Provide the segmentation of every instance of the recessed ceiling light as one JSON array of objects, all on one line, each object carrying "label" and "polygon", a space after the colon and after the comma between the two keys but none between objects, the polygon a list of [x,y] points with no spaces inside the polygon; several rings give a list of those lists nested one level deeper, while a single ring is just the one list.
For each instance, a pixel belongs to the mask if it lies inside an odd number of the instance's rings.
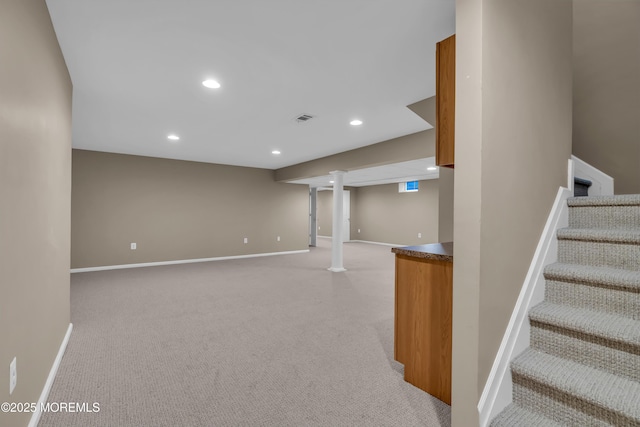
[{"label": "recessed ceiling light", "polygon": [[329,183],[333,184],[334,182],[334,180],[330,180]]},{"label": "recessed ceiling light", "polygon": [[358,126],[363,124],[363,122],[362,121],[358,119],[355,119],[350,122],[350,125],[354,126]]},{"label": "recessed ceiling light", "polygon": [[208,79],[204,81],[203,80],[202,85],[208,88],[215,89],[220,88],[221,86],[216,80],[210,79]]},{"label": "recessed ceiling light", "polygon": [[273,149],[272,154],[277,155],[281,154],[282,153],[278,150],[274,150]]},{"label": "recessed ceiling light", "polygon": [[428,172],[429,171],[433,171],[437,170],[437,167],[433,166],[429,167],[427,167]]},{"label": "recessed ceiling light", "polygon": [[174,134],[171,134],[166,137],[170,140],[176,141],[180,139],[180,137]]}]

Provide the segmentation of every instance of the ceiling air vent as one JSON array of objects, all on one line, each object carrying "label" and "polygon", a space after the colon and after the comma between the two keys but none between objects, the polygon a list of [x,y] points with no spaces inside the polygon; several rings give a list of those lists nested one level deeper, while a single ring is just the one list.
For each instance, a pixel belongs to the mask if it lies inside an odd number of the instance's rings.
[{"label": "ceiling air vent", "polygon": [[294,119],[299,123],[307,122],[313,118],[313,116],[306,114],[302,114],[298,116]]}]

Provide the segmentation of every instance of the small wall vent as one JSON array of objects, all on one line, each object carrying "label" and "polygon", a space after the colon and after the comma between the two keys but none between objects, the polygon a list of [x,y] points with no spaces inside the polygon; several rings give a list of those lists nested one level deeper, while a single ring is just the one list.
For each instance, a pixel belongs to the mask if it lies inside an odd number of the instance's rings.
[{"label": "small wall vent", "polygon": [[301,123],[306,122],[312,119],[314,117],[308,114],[302,114],[298,116],[294,119],[299,123]]}]

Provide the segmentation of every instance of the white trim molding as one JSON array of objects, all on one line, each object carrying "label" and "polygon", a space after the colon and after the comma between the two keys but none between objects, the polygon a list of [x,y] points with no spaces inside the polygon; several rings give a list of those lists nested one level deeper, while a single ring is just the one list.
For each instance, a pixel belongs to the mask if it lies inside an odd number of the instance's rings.
[{"label": "white trim molding", "polygon": [[70,273],[76,273],[109,270],[146,267],[180,264],[196,263],[214,261],[262,257],[271,256],[305,253],[309,253],[309,249],[305,250],[301,250],[266,253],[262,253],[243,255],[206,258],[166,261],[142,263],[118,265],[101,266],[93,267],[71,269]]},{"label": "white trim molding", "polygon": [[589,196],[606,195],[614,195],[614,179],[610,176],[606,174],[580,159],[572,155],[572,159],[575,165],[575,171],[574,176],[592,181],[592,184],[589,188]]},{"label": "white trim molding", "polygon": [[486,427],[494,417],[512,402],[512,381],[510,367],[511,360],[527,348],[530,343],[530,326],[528,320],[529,309],[544,300],[545,282],[543,274],[545,266],[557,261],[557,241],[556,232],[559,228],[568,227],[568,212],[567,199],[573,195],[574,161],[568,159],[567,187],[559,187],[555,200],[540,238],[538,244],[515,306],[479,402],[478,407],[481,427]]},{"label": "white trim molding", "polygon": [[402,244],[395,244],[391,243],[379,242],[360,240],[351,240],[350,243],[362,243],[378,245],[393,247],[401,247],[408,246],[410,245]]},{"label": "white trim molding", "polygon": [[570,191],[572,195],[574,194],[575,186],[575,182],[574,177],[576,176],[575,173],[575,169],[576,165],[573,159],[569,159],[568,162],[568,168],[567,166],[568,175],[567,180],[568,178],[568,185],[567,187]]},{"label": "white trim molding", "polygon": [[37,427],[42,413],[41,409],[46,403],[54,381],[59,367],[67,346],[74,325],[70,323],[68,327],[58,352],[46,381],[44,387],[37,403],[36,409],[33,412],[29,422],[28,427]]}]

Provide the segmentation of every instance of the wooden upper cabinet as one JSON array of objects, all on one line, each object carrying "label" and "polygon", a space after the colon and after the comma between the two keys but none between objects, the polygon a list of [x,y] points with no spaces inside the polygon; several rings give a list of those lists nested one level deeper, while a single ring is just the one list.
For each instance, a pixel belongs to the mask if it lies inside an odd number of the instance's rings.
[{"label": "wooden upper cabinet", "polygon": [[455,140],[455,34],[447,38],[436,44],[436,156],[436,165],[454,168]]}]

